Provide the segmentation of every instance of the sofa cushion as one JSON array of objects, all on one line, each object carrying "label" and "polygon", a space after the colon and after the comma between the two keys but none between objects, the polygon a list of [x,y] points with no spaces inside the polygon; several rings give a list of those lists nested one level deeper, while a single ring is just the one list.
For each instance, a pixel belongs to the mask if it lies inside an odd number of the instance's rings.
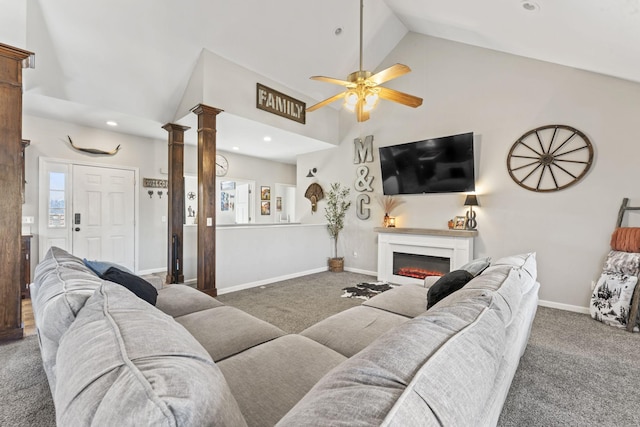
[{"label": "sofa cushion", "polygon": [[[455,308],[443,309],[438,306],[384,334],[370,345],[334,369],[319,381],[305,397],[279,422],[278,426],[369,425],[468,425],[482,410],[494,380],[504,347],[504,328],[499,317],[489,308],[492,298],[486,290],[460,301]],[[445,406],[456,403],[457,407],[452,409]]]},{"label": "sofa cushion", "polygon": [[169,316],[137,298],[121,286],[106,281],[87,302],[61,341],[58,356],[58,376],[66,381],[59,382],[54,395],[58,425],[88,425],[121,426],[152,425],[166,426],[187,425],[204,425],[244,426],[245,422],[222,374],[201,345],[180,325]]},{"label": "sofa cushion", "polygon": [[509,256],[501,258],[491,264],[491,265],[485,272],[485,273],[495,269],[499,269],[502,267],[513,267],[517,268],[521,271],[523,280],[521,281],[522,291],[523,294],[530,292],[529,291],[535,285],[537,278],[537,267],[536,252],[527,253]]},{"label": "sofa cushion", "polygon": [[[452,336],[438,348],[418,371],[386,417],[385,422],[394,425],[408,425],[409,421],[415,419],[415,413],[424,412],[427,406],[438,419],[439,425],[452,426],[472,425],[484,412],[486,404],[491,396],[494,383],[497,379],[505,347],[505,326],[495,311],[485,308],[474,322],[458,333]],[[446,315],[442,320],[446,322]]]},{"label": "sofa cushion", "polygon": [[57,343],[75,319],[77,314],[84,305],[87,299],[102,285],[103,281],[89,270],[80,259],[57,247],[51,247],[43,259],[35,268],[34,281],[37,285],[38,290],[36,296],[33,300],[34,316],[39,332],[50,340]]},{"label": "sofa cushion", "polygon": [[376,308],[406,317],[413,318],[422,313],[426,310],[424,302],[427,298],[428,288],[422,286],[410,284],[397,286],[390,290],[377,295],[363,303],[363,305]]},{"label": "sofa cushion", "polygon": [[528,280],[529,276],[520,269],[514,267],[504,266],[492,270],[475,278],[464,287],[464,291],[479,290],[483,290],[490,291],[494,298],[493,303],[507,326],[509,325],[520,306],[522,300],[523,292],[522,282]]},{"label": "sofa cushion", "polygon": [[219,361],[250,348],[281,336],[285,334],[282,330],[264,321],[250,315],[236,308],[227,306],[222,306],[200,311],[174,318],[185,327],[209,353],[215,362]]},{"label": "sofa cushion", "polygon": [[140,277],[125,271],[123,271],[115,267],[109,267],[104,274],[101,275],[101,278],[123,286],[130,291],[143,300],[152,305],[156,305],[157,295],[158,293],[155,287]]},{"label": "sofa cushion", "polygon": [[347,357],[352,356],[367,346],[382,334],[406,322],[410,318],[386,311],[362,305],[340,312],[312,326],[301,332],[302,335],[328,347]]},{"label": "sofa cushion", "polygon": [[478,258],[473,260],[468,263],[463,265],[464,266],[459,267],[459,270],[466,270],[474,276],[481,274],[484,270],[490,266],[491,257],[486,257],[482,258]]},{"label": "sofa cushion", "polygon": [[174,284],[163,287],[158,292],[156,307],[165,313],[173,317],[179,317],[191,313],[212,308],[219,307],[225,305],[212,297],[189,286],[180,284]]},{"label": "sofa cushion", "polygon": [[460,289],[468,283],[474,276],[466,270],[455,270],[448,273],[443,276],[434,284],[428,289],[426,309],[428,309],[450,294]]},{"label": "sofa cushion", "polygon": [[237,355],[217,363],[226,378],[248,424],[253,427],[272,427],[328,372],[347,358],[330,349],[300,335],[286,335],[252,348]]}]

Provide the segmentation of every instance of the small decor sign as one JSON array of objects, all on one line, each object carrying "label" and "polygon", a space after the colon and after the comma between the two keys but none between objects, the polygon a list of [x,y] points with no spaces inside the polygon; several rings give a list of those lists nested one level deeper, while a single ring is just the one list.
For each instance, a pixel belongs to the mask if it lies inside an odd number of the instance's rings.
[{"label": "small decor sign", "polygon": [[306,122],[306,103],[298,100],[273,89],[267,87],[257,82],[257,90],[256,107],[258,108],[303,124]]},{"label": "small decor sign", "polygon": [[143,187],[148,188],[168,188],[168,180],[163,179],[143,178]]}]

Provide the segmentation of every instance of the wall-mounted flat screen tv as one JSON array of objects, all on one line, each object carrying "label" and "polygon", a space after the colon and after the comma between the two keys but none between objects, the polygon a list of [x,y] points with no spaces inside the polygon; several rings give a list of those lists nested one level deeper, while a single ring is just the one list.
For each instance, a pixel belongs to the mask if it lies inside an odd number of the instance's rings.
[{"label": "wall-mounted flat screen tv", "polygon": [[384,195],[462,192],[471,192],[475,190],[474,154],[473,132],[418,141],[391,146],[379,147],[380,160],[382,173]]}]

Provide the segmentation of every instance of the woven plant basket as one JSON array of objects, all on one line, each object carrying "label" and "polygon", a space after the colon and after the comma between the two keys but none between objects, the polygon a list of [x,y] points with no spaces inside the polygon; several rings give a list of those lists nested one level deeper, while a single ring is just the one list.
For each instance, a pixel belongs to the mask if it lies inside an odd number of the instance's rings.
[{"label": "woven plant basket", "polygon": [[342,272],[344,269],[344,260],[341,256],[340,258],[329,258],[329,271],[334,272]]}]

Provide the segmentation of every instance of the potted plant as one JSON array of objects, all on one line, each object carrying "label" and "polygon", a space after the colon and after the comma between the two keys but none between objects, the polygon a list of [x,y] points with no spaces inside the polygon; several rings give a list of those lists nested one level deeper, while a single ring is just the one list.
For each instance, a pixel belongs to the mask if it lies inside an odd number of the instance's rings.
[{"label": "potted plant", "polygon": [[340,232],[343,228],[345,215],[351,204],[347,199],[351,189],[346,187],[342,188],[340,183],[332,183],[329,191],[327,195],[327,205],[325,208],[325,217],[327,221],[327,227],[330,235],[334,240],[334,257],[329,259],[329,270],[335,272],[339,272],[343,271],[344,265],[344,259],[338,256],[338,237]]}]

